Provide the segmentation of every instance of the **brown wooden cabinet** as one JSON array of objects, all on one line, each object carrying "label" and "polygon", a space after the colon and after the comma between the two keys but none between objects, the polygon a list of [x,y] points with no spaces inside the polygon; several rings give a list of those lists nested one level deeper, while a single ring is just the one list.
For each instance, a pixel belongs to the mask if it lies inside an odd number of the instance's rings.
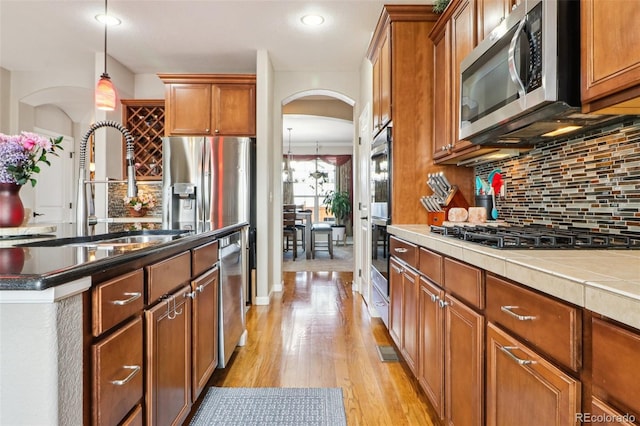
[{"label": "brown wooden cabinet", "polygon": [[165,127],[165,135],[255,136],[256,131],[255,80],[255,75],[235,74],[210,75],[206,74],[158,74],[165,84],[166,122]]},{"label": "brown wooden cabinet", "polygon": [[[157,180],[162,178],[162,138],[165,134],[164,124],[165,118],[165,103],[163,99],[122,99],[121,103],[123,107],[123,123],[134,139],[134,161],[136,165],[136,179],[145,180]],[[123,171],[127,171],[125,155],[123,156]],[[126,141],[123,137],[123,152],[126,152]]]},{"label": "brown wooden cabinet", "polygon": [[[433,111],[433,157],[436,164],[456,164],[463,160],[495,150],[495,148],[484,148],[459,139],[460,101],[460,66],[463,59],[470,53],[477,43],[477,33],[476,0],[453,0],[442,15],[429,35],[434,44],[434,65],[433,80],[434,84]],[[465,193],[468,200],[472,194]]]},{"label": "brown wooden cabinet", "polygon": [[216,367],[218,363],[218,303],[219,281],[219,271],[216,266],[192,282],[193,304],[192,354],[193,358],[192,397],[192,403],[197,400]]},{"label": "brown wooden cabinet", "polygon": [[581,0],[581,30],[582,106],[584,112],[595,112],[611,114],[640,114],[640,49],[640,32],[633,30],[640,19],[640,8],[635,0],[622,0],[615,3],[615,8],[611,3],[597,0]]},{"label": "brown wooden cabinet", "polygon": [[191,327],[192,320],[191,287],[186,285],[166,297],[152,308],[145,311],[146,333],[146,361],[147,367],[145,400],[146,408],[146,425],[181,425],[189,413],[191,406]]},{"label": "brown wooden cabinet", "polygon": [[373,60],[373,125],[374,133],[376,133],[386,126],[391,119],[392,96],[391,89],[391,36],[390,27],[387,27],[382,34],[382,38],[379,42]]},{"label": "brown wooden cabinet", "polygon": [[400,262],[395,258],[391,256],[389,277],[390,281],[390,296],[391,302],[390,329],[394,331],[391,334],[395,342],[411,370],[417,373],[418,346],[418,335],[417,331],[418,321],[418,287],[419,283],[417,273],[408,265]]},{"label": "brown wooden cabinet", "polygon": [[520,4],[520,0],[476,0],[477,6],[477,17],[478,43],[482,40],[505,19],[512,10]]},{"label": "brown wooden cabinet", "polygon": [[444,312],[438,302],[444,299],[444,291],[424,277],[420,277],[419,310],[419,347],[418,380],[431,403],[440,420],[444,419],[445,412],[444,369]]},{"label": "brown wooden cabinet", "polygon": [[[395,224],[428,223],[427,212],[420,203],[420,199],[428,190],[425,180],[426,174],[444,171],[445,167],[433,165],[433,68],[434,55],[433,46],[427,38],[438,17],[433,11],[432,5],[385,5],[380,16],[366,55],[373,65],[373,137],[385,131],[391,124],[393,138],[391,175],[391,216]],[[451,182],[460,186],[466,197],[471,197],[474,172],[468,168],[447,168],[447,176]]]},{"label": "brown wooden cabinet", "polygon": [[637,367],[640,362],[640,332],[600,318],[592,318],[592,345],[591,349],[592,363],[592,393],[595,400],[600,402],[600,409],[616,411],[628,417],[630,415],[636,419],[640,419],[640,373]]},{"label": "brown wooden cabinet", "polygon": [[141,316],[143,305],[143,293],[144,277],[143,270],[139,269],[96,285],[91,292],[91,328],[92,332],[91,353],[91,413],[92,423],[96,425],[114,425],[120,423],[134,407],[143,399],[143,330]]},{"label": "brown wooden cabinet", "polygon": [[510,425],[573,425],[579,422],[577,416],[580,412],[581,384],[578,380],[568,375],[525,345],[491,323],[487,327],[487,426]]}]

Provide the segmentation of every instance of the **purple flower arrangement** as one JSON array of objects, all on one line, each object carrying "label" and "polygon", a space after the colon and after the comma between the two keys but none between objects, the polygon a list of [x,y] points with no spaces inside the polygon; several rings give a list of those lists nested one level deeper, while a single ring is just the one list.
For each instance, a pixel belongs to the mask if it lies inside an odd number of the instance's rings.
[{"label": "purple flower arrangement", "polygon": [[61,137],[48,139],[38,134],[27,132],[22,132],[18,135],[7,135],[0,133],[0,183],[14,183],[19,185],[23,185],[30,181],[32,186],[36,186],[37,180],[31,176],[40,171],[39,163],[44,163],[50,165],[47,155],[53,155],[58,156],[57,151],[63,149],[61,145],[63,138]]}]

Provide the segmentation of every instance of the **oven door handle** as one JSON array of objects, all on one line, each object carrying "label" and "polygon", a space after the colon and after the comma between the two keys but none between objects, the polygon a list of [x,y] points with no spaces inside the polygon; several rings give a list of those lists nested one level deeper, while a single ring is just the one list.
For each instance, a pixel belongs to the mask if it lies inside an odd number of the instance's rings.
[{"label": "oven door handle", "polygon": [[517,87],[518,92],[521,102],[523,102],[526,94],[526,89],[522,81],[519,76],[515,61],[515,51],[518,41],[521,36],[522,32],[527,20],[527,15],[521,20],[511,41],[508,52],[508,70],[511,78],[514,83]]}]

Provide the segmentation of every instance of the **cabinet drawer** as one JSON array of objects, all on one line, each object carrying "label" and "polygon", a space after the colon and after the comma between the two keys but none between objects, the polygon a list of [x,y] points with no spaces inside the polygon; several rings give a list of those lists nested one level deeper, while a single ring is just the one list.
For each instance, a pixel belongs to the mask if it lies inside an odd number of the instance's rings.
[{"label": "cabinet drawer", "polygon": [[103,283],[95,287],[92,294],[93,313],[92,324],[93,335],[96,337],[129,317],[142,310],[144,301],[142,295],[144,288],[144,277],[143,270],[140,269],[135,271]]},{"label": "cabinet drawer", "polygon": [[443,261],[443,256],[437,253],[431,251],[421,247],[419,249],[419,271],[436,284],[442,285]]},{"label": "cabinet drawer", "polygon": [[117,425],[124,418],[141,399],[143,395],[143,335],[142,318],[138,317],[119,329],[107,338],[92,346],[93,368],[93,420],[95,425]]},{"label": "cabinet drawer", "polygon": [[493,275],[487,273],[487,304],[486,315],[490,321],[499,324],[574,371],[578,371],[581,364],[581,317],[578,309],[508,282]]},{"label": "cabinet drawer", "polygon": [[214,241],[198,247],[192,250],[192,276],[196,277],[212,267],[218,260],[219,255],[218,250],[219,245],[218,241]]},{"label": "cabinet drawer", "polygon": [[380,291],[376,286],[372,286],[371,296],[371,300],[374,307],[376,311],[379,315],[386,327],[388,328],[389,324],[389,301],[384,297]]},{"label": "cabinet drawer", "polygon": [[390,254],[401,260],[405,262],[414,268],[417,268],[418,262],[418,247],[415,245],[410,243],[391,236],[390,239]]},{"label": "cabinet drawer", "polygon": [[640,362],[640,335],[618,326],[599,319],[594,318],[592,322],[592,372],[593,394],[611,404],[615,401],[617,408],[623,411],[631,409],[636,417],[640,417],[640,372],[637,367]]},{"label": "cabinet drawer", "polygon": [[190,252],[186,252],[146,267],[148,279],[147,284],[147,304],[150,304],[162,296],[169,293],[189,281],[191,276],[191,259]]},{"label": "cabinet drawer", "polygon": [[[595,397],[592,397],[592,406],[591,406],[589,423],[592,425],[601,426],[633,426],[634,424],[630,415],[621,413]],[[587,418],[582,420],[587,424]]]},{"label": "cabinet drawer", "polygon": [[485,306],[483,270],[477,268],[457,261],[449,258],[444,258],[444,288],[450,293],[470,304],[478,309],[484,309]]}]

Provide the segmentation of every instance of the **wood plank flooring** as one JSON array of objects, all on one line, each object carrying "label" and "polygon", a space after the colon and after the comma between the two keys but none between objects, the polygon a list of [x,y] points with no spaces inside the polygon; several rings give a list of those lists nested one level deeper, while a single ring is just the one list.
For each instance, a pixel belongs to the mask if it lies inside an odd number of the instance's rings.
[{"label": "wood plank flooring", "polygon": [[269,306],[252,306],[247,313],[248,342],[245,347],[236,349],[227,368],[215,372],[209,384],[213,386],[242,387],[339,387],[343,389],[348,426],[363,425],[432,425],[425,397],[404,362],[381,362],[376,345],[393,345],[381,319],[370,317],[362,297],[351,290],[352,272],[284,272],[284,291],[276,295]]}]

